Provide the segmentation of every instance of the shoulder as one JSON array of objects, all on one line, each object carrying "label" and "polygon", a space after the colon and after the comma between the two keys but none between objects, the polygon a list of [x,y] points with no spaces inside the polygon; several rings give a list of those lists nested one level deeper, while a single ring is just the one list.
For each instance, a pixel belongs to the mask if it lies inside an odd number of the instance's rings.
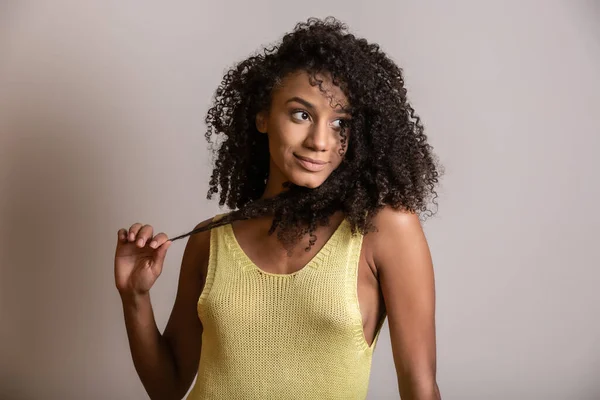
[{"label": "shoulder", "polygon": [[395,365],[401,392],[417,393],[417,388],[426,389],[428,394],[436,389],[435,382],[435,282],[432,262],[418,215],[413,213],[385,208],[374,218],[378,230],[374,235],[374,254],[380,287],[386,310]]},{"label": "shoulder", "polygon": [[397,209],[387,206],[382,209],[373,217],[373,221],[376,231],[368,234],[370,236],[369,243],[373,262],[378,269],[390,264],[390,260],[399,260],[412,254],[414,256],[426,254],[428,250],[425,237],[420,220],[417,214],[406,210]]},{"label": "shoulder", "polygon": [[421,224],[417,214],[406,210],[399,209],[395,209],[389,206],[386,206],[377,213],[373,218],[373,223],[379,232],[388,233],[408,233],[415,230],[421,230]]},{"label": "shoulder", "polygon": [[[190,236],[188,243],[193,243],[198,244],[210,241],[211,232],[210,228],[196,233]],[[226,213],[222,213],[214,216],[198,223],[194,228],[194,230],[198,230],[208,226],[211,222],[219,220],[228,214]]]},{"label": "shoulder", "polygon": [[[190,235],[186,244],[183,256],[183,264],[189,268],[196,269],[203,276],[206,272],[210,252],[211,230],[204,230]],[[194,230],[204,228],[213,221],[223,216],[218,214],[217,216],[209,218],[196,224]]]},{"label": "shoulder", "polygon": [[[188,247],[192,250],[198,245],[210,241],[210,230],[205,230],[193,234],[189,236],[188,243]],[[216,217],[212,217],[207,219],[196,224],[194,230],[200,229],[206,226],[212,222]]]}]

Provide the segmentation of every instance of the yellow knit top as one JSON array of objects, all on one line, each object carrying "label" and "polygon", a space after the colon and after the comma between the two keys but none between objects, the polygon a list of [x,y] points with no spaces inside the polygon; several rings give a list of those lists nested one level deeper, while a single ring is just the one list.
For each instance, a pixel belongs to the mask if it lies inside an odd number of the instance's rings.
[{"label": "yellow knit top", "polygon": [[372,356],[380,331],[379,326],[373,342],[369,347],[364,336],[357,294],[357,275],[360,252],[363,238],[360,233],[352,234],[349,223],[345,218],[324,246],[303,269],[291,274],[276,274],[264,272],[251,261],[238,244],[230,224],[214,228],[211,233],[209,261],[205,286],[198,301],[197,310],[203,325],[202,346],[198,374],[187,400],[282,399],[366,399]]}]

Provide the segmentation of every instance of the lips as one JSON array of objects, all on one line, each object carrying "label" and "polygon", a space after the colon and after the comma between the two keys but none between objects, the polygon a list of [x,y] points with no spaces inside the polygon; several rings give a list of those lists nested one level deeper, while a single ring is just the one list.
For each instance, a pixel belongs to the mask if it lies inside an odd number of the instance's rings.
[{"label": "lips", "polygon": [[317,160],[306,157],[301,156],[294,154],[295,157],[299,165],[305,170],[309,172],[317,172],[321,171],[326,168],[328,163],[324,161]]},{"label": "lips", "polygon": [[300,156],[295,154],[295,156],[301,160],[314,164],[321,165],[327,164],[327,162],[318,160],[316,160],[306,157]]}]

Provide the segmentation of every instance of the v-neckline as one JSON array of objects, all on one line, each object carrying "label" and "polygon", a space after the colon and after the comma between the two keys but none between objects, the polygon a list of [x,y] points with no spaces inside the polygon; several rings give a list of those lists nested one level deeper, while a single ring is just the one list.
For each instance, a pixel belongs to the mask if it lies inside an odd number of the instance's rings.
[{"label": "v-neckline", "polygon": [[240,245],[233,229],[232,223],[227,224],[223,227],[226,229],[226,235],[230,240],[229,248],[233,252],[237,259],[241,264],[244,270],[253,269],[265,275],[284,278],[287,277],[293,277],[308,270],[317,268],[330,253],[335,246],[341,233],[342,229],[347,222],[345,216],[336,228],[333,233],[325,243],[306,264],[296,271],[284,274],[282,273],[275,273],[266,271],[260,267],[252,260],[250,258]]}]

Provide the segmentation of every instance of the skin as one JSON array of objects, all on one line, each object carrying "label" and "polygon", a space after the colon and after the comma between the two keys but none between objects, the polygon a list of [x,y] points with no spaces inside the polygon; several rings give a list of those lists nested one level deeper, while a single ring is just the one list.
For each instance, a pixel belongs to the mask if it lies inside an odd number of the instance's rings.
[{"label": "skin", "polygon": [[[419,220],[415,214],[385,207],[373,219],[378,231],[365,235],[359,263],[358,294],[365,338],[369,344],[373,342],[381,317],[387,313],[399,391],[403,400],[427,400],[440,398],[436,377],[435,302],[434,274],[429,248]],[[190,236],[184,252],[175,303],[164,333],[160,335],[154,319],[149,292],[161,272],[165,255],[171,243],[165,233],[155,234],[152,226],[136,223],[127,230],[119,230],[115,261],[116,285],[122,299],[126,326],[134,364],[144,386],[152,399],[179,399],[185,395],[196,375],[201,349],[202,324],[197,316],[196,304],[204,284],[209,254],[210,230]],[[343,112],[347,100],[343,92],[324,75],[326,94],[334,97],[333,103],[316,87],[310,85],[307,73],[299,72],[288,76],[274,92],[270,109],[257,115],[256,126],[260,134],[268,134],[271,166],[264,197],[270,197],[280,192],[285,181],[312,188],[320,186],[342,161],[339,127],[351,116]],[[288,274],[299,270],[315,255],[331,236],[344,217],[340,212],[332,217],[329,226],[317,228],[317,241],[308,253],[304,249],[308,244],[308,236],[293,249],[291,258],[277,241],[276,235],[267,235],[271,222],[269,218],[235,221],[232,225],[239,244],[253,262],[263,270],[272,273]],[[310,158],[324,163],[315,173],[298,160],[298,156]],[[209,219],[196,226],[207,224]]]},{"label": "skin", "polygon": [[[303,72],[297,72],[284,79],[281,86],[273,92],[273,98],[270,110],[258,114],[256,121],[257,131],[269,135],[270,167],[266,190],[263,197],[269,197],[281,192],[281,185],[288,180],[298,185],[313,188],[319,187],[342,162],[340,135],[340,126],[351,116],[343,111],[347,103],[346,98],[342,91],[327,80],[323,84],[326,96],[333,96],[333,101],[329,100],[319,88],[310,84],[308,75]],[[309,158],[326,163],[320,172],[312,172],[300,166],[297,156]],[[330,103],[336,104],[336,109],[332,108]]]}]

